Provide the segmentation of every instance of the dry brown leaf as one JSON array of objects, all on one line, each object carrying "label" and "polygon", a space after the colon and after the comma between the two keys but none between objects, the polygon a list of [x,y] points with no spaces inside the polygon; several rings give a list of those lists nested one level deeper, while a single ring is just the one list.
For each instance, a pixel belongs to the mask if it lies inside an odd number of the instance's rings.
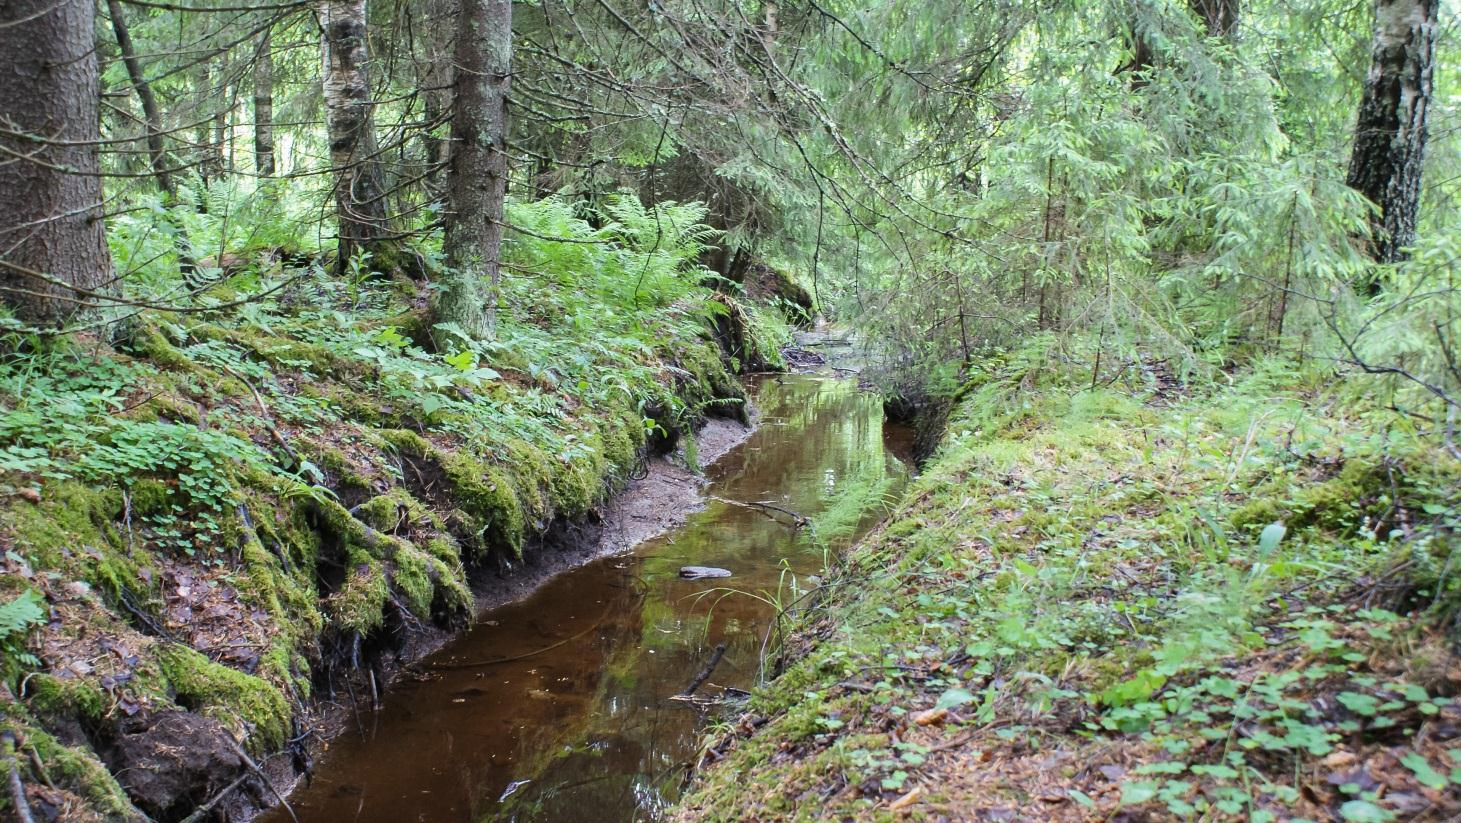
[{"label": "dry brown leaf", "polygon": [[941,724],[947,720],[949,713],[948,708],[937,708],[915,713],[912,717],[915,724],[919,726],[928,726]]},{"label": "dry brown leaf", "polygon": [[917,802],[923,791],[922,787],[915,787],[891,803],[889,809],[893,811],[899,811],[907,808]]},{"label": "dry brown leaf", "polygon": [[1321,762],[1325,767],[1334,768],[1341,768],[1355,763],[1356,757],[1354,753],[1344,750],[1336,750],[1323,758]]}]

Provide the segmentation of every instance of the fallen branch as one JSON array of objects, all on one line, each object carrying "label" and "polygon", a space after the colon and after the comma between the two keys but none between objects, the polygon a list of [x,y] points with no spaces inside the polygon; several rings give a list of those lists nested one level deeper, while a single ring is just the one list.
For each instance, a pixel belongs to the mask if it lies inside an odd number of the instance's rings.
[{"label": "fallen branch", "polygon": [[233,751],[253,774],[258,777],[273,796],[284,809],[295,823],[299,823],[299,819],[292,807],[258,765],[245,751],[240,743],[230,736],[225,735],[232,745]]},{"label": "fallen branch", "polygon": [[709,678],[722,659],[727,649],[726,643],[720,643],[715,648],[706,664],[695,678],[679,696],[684,697],[692,696],[697,689]]},{"label": "fallen branch", "polygon": [[5,760],[7,765],[10,795],[17,819],[21,823],[34,823],[34,819],[31,813],[20,772],[17,756],[17,744],[15,734],[6,731],[0,738],[3,742]]},{"label": "fallen branch", "polygon": [[775,512],[787,515],[794,520],[793,527],[798,529],[811,524],[810,518],[788,509],[763,501],[737,501],[711,495],[710,499],[727,504],[760,511],[778,522],[783,522],[768,512]]},{"label": "fallen branch", "polygon": [[928,753],[940,752],[960,747],[966,744],[976,736],[978,730],[969,730],[943,742],[934,745],[928,748]]},{"label": "fallen branch", "polygon": [[243,774],[225,787],[204,804],[196,809],[187,817],[183,819],[182,823],[200,823],[205,817],[224,798],[248,779],[252,774]]},{"label": "fallen branch", "polygon": [[222,369],[241,383],[250,391],[263,416],[265,427],[289,458],[292,466],[301,466],[301,460],[289,442],[278,429],[273,415],[257,388],[247,379],[229,366],[220,364]]},{"label": "fallen branch", "polygon": [[28,756],[34,769],[36,774],[47,787],[55,790],[56,787],[42,761],[36,748],[33,745],[28,748]]}]

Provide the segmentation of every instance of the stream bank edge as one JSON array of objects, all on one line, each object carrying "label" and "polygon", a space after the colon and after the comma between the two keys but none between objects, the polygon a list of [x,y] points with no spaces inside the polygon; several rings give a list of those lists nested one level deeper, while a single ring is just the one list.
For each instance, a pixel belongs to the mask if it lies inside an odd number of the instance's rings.
[{"label": "stream bank edge", "polygon": [[1216,817],[1337,819],[1374,811],[1439,821],[1461,812],[1458,586],[1447,570],[1458,552],[1454,507],[1461,465],[1435,441],[1354,437],[1384,412],[1278,367],[1237,375],[1229,386],[1128,385],[1091,390],[1032,347],[977,369],[960,392],[941,445],[892,516],[850,552],[823,600],[780,654],[787,669],[707,733],[687,791],[671,814],[672,821],[909,819],[1176,819],[1205,810]]},{"label": "stream bank edge", "polygon": [[[79,343],[77,359],[131,375],[123,416],[181,434],[207,430],[210,411],[227,436],[269,448],[281,442],[297,464],[313,470],[313,486],[242,463],[219,467],[220,484],[237,503],[218,517],[217,557],[158,546],[141,520],[171,499],[171,487],[144,477],[128,487],[91,487],[82,479],[37,477],[34,488],[0,500],[0,569],[8,582],[37,592],[50,615],[33,633],[40,666],[0,696],[0,729],[15,735],[23,753],[48,767],[55,801],[87,820],[179,819],[230,790],[217,807],[238,818],[273,804],[273,790],[256,779],[237,783],[260,760],[278,790],[307,763],[322,731],[307,724],[320,705],[367,707],[401,665],[434,649],[485,606],[521,595],[528,580],[600,553],[590,544],[625,504],[612,498],[645,467],[650,481],[665,482],[662,454],[712,414],[746,417],[737,361],[725,352],[712,330],[660,340],[649,363],[674,404],[621,402],[597,409],[554,398],[551,381],[505,371],[492,400],[508,411],[533,392],[553,399],[561,434],[536,442],[531,433],[485,450],[426,425],[454,412],[406,408],[376,389],[383,370],[365,354],[254,327],[225,325],[201,318],[175,325],[144,314],[113,341],[92,338]],[[661,489],[665,509],[694,504],[694,479],[686,472]],[[319,408],[315,422],[271,414],[282,398]],[[657,519],[619,531],[660,530],[674,523],[663,511]],[[559,442],[577,443],[573,459],[557,459]],[[234,407],[254,414],[240,423]],[[267,382],[268,406],[257,390]]]}]

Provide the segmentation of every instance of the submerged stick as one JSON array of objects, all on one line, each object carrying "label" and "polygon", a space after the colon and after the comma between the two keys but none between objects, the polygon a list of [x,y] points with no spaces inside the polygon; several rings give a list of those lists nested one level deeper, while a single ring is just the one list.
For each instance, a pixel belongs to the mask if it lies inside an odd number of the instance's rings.
[{"label": "submerged stick", "polygon": [[720,643],[715,648],[711,656],[704,667],[686,689],[680,693],[680,697],[690,697],[709,678],[722,659],[727,649],[726,643]]},{"label": "submerged stick", "polygon": [[430,668],[438,670],[453,670],[479,668],[521,661],[561,647],[588,634],[601,626],[613,610],[611,606],[595,621],[579,632],[548,645],[523,654],[495,659],[461,662],[445,662],[431,665]]},{"label": "submerged stick", "polygon": [[746,508],[758,511],[777,522],[783,522],[771,512],[781,513],[793,518],[794,523],[788,524],[795,528],[800,528],[811,523],[810,518],[788,509],[763,501],[737,501],[712,495],[710,499],[730,505]]}]

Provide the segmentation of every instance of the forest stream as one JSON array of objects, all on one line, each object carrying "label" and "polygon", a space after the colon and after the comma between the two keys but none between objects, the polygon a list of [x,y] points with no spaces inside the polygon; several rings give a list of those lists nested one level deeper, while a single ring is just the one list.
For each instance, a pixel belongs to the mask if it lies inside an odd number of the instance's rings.
[{"label": "forest stream", "polygon": [[[868,501],[897,491],[909,474],[910,432],[884,423],[879,398],[848,381],[800,374],[764,380],[752,388],[761,423],[749,439],[707,469],[706,507],[680,527],[619,556],[605,557],[555,577],[525,599],[482,613],[464,635],[419,665],[420,676],[402,678],[377,712],[361,711],[359,725],[334,740],[309,783],[288,798],[300,821],[652,820],[677,794],[704,715],[693,703],[671,699],[691,685],[722,642],[728,650],[697,694],[718,697],[726,687],[745,690],[756,682],[763,643],[776,611],[773,602],[789,603],[814,586],[826,552],[841,551],[869,525]],[[724,579],[682,580],[679,569],[687,565],[723,567],[734,575]],[[279,823],[290,819],[282,808],[259,819]],[[797,515],[811,522],[798,528]]]}]

